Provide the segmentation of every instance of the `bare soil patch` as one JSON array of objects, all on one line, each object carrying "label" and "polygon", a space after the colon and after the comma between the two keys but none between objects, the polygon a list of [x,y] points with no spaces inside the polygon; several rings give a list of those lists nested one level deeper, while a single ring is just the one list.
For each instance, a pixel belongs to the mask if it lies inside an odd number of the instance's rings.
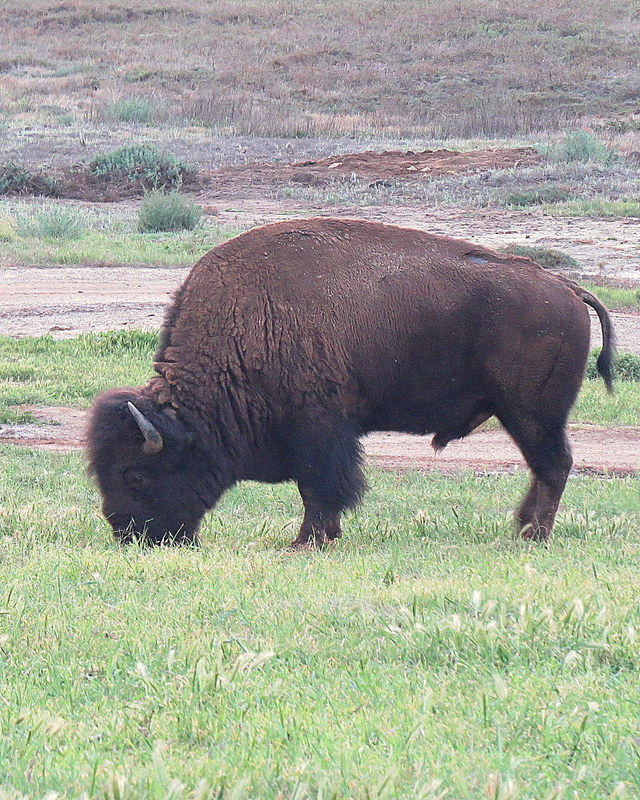
[{"label": "bare soil patch", "polygon": [[451,150],[397,151],[386,151],[381,153],[370,151],[332,156],[315,160],[307,160],[286,164],[273,162],[269,163],[254,163],[230,166],[208,174],[208,184],[220,191],[281,183],[295,183],[310,186],[317,186],[341,178],[369,179],[375,185],[379,182],[404,181],[416,181],[438,175],[523,167],[539,163],[541,159],[537,151],[530,147],[489,149],[461,152]]},{"label": "bare soil patch", "polygon": [[[256,162],[230,166],[186,175],[182,184],[182,190],[195,192],[204,190],[227,194],[242,195],[258,187],[291,183],[312,186],[319,186],[335,180],[353,177],[372,181],[372,186],[394,181],[417,181],[431,176],[529,166],[540,162],[540,156],[532,147],[487,149],[464,152],[449,150],[362,152],[287,163],[277,162]],[[139,180],[120,176],[97,176],[89,173],[81,163],[68,168],[60,168],[48,176],[43,171],[17,193],[24,195],[32,194],[94,202],[115,202],[142,196],[150,187],[142,172]]]},{"label": "bare soil patch", "polygon": [[[503,430],[479,430],[463,440],[451,443],[442,451],[436,454],[430,446],[430,437],[388,433],[372,434],[364,438],[365,452],[369,462],[386,469],[399,470],[436,470],[450,472],[469,470],[480,472],[511,472],[527,468],[519,451]],[[604,428],[593,426],[574,426],[569,431],[574,457],[574,471],[589,474],[631,475],[640,472],[640,427]],[[0,425],[0,442],[26,446],[49,451],[64,452],[79,450],[84,447],[87,411],[62,407],[40,407],[20,406],[19,410],[30,412],[40,422],[15,425]]]}]

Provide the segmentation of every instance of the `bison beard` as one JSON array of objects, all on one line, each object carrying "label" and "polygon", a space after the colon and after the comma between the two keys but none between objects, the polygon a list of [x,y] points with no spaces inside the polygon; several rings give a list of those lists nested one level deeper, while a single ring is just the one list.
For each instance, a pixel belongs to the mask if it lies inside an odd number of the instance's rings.
[{"label": "bison beard", "polygon": [[531,487],[515,517],[524,538],[548,538],[572,462],[566,438],[566,421],[583,377],[589,345],[589,318],[585,304],[596,309],[604,334],[598,369],[610,389],[614,336],[607,311],[595,297],[568,280],[550,275],[528,259],[499,254],[461,241],[409,229],[352,220],[314,219],[262,226],[209,251],[193,268],[168,312],[154,366],[157,374],[145,387],[112,390],[95,399],[88,438],[90,468],[102,493],[104,514],[122,541],[138,537],[150,543],[195,541],[202,517],[228,487],[243,479],[273,482],[296,480],[304,506],[304,519],[294,545],[322,544],[340,536],[340,512],[357,505],[364,489],[359,438],[374,429],[433,434],[433,447],[442,448],[495,414],[520,448],[533,474]]}]

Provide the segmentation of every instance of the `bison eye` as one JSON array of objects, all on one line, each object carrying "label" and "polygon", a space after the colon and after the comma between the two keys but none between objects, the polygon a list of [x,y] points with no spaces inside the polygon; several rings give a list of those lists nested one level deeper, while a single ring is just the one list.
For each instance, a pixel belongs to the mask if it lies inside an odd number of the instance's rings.
[{"label": "bison eye", "polygon": [[124,479],[128,486],[134,489],[141,489],[150,485],[150,476],[144,471],[136,469],[128,469],[124,474]]}]

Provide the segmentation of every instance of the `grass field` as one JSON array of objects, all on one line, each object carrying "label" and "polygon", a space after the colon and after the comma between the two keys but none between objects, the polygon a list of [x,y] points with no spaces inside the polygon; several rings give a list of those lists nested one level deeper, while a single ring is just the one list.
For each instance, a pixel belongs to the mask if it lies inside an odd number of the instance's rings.
[{"label": "grass field", "polygon": [[300,509],[294,487],[246,485],[229,493],[205,522],[203,549],[141,551],[116,547],[99,515],[97,494],[83,476],[82,458],[0,447],[0,732],[0,784],[6,797],[141,798],[457,798],[578,798],[636,797],[640,787],[637,733],[640,605],[639,495],[637,479],[571,478],[551,547],[527,546],[510,538],[510,514],[524,486],[524,477],[369,474],[371,487],[362,510],[348,516],[344,539],[325,553],[291,554],[286,550]]}]

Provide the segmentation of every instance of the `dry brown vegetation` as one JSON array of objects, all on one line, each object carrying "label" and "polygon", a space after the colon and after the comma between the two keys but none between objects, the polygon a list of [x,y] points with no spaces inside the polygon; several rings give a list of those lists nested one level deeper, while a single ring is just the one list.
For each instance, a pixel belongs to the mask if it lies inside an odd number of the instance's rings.
[{"label": "dry brown vegetation", "polygon": [[115,101],[126,97],[149,99],[156,123],[195,121],[237,133],[298,136],[322,133],[382,132],[400,136],[419,134],[433,137],[513,135],[596,121],[619,132],[640,126],[640,82],[636,71],[640,52],[640,8],[635,0],[595,3],[591,0],[525,0],[517,4],[503,0],[329,0],[321,3],[285,0],[221,0],[217,3],[134,0],[89,1],[5,0],[0,20],[1,72],[0,104],[10,118],[48,115],[54,121],[106,119]]}]

